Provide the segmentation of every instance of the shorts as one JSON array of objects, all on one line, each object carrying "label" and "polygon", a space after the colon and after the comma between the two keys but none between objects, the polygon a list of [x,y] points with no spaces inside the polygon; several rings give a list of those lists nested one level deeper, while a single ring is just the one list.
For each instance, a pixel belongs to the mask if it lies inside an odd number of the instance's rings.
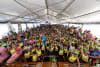
[{"label": "shorts", "polygon": [[40,50],[42,51],[42,54],[44,54],[44,50]]},{"label": "shorts", "polygon": [[64,53],[65,58],[67,55],[67,53]]},{"label": "shorts", "polygon": [[27,62],[31,62],[32,61],[32,57],[28,57],[30,58],[26,58]]},{"label": "shorts", "polygon": [[83,63],[88,63],[90,61],[86,62],[81,59],[80,58],[80,62]]}]

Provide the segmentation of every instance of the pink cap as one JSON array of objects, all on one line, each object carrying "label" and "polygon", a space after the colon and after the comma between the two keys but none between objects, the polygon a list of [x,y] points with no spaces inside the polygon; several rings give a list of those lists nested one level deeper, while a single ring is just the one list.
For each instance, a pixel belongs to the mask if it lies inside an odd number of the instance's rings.
[{"label": "pink cap", "polygon": [[16,51],[20,51],[21,49],[20,48],[16,48]]}]

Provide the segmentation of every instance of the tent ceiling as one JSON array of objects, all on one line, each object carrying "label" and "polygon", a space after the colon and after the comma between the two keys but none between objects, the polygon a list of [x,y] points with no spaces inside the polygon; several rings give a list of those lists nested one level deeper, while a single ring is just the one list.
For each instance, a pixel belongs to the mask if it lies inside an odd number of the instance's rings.
[{"label": "tent ceiling", "polygon": [[29,22],[33,21],[37,21],[39,20],[44,21],[48,20],[55,21],[60,23],[61,22],[78,22],[76,23],[80,22],[78,23],[82,22],[87,23],[92,22],[90,23],[100,22],[100,18],[99,20],[100,14],[99,16],[100,12],[100,1],[98,0],[0,0],[0,21],[24,21],[22,22],[31,21]]}]

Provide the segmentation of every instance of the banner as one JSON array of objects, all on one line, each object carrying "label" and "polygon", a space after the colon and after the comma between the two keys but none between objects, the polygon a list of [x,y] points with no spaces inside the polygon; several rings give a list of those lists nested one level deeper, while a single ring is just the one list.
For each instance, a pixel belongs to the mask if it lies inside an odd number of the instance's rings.
[{"label": "banner", "polygon": [[21,32],[22,31],[22,27],[20,22],[18,22],[18,32]]}]

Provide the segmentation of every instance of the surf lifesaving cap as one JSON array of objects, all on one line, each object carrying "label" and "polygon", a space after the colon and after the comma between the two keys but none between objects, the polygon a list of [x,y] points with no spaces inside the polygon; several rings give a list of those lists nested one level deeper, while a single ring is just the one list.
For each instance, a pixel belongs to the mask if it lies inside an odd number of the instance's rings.
[{"label": "surf lifesaving cap", "polygon": [[16,48],[16,51],[20,51],[21,49],[20,48]]}]

